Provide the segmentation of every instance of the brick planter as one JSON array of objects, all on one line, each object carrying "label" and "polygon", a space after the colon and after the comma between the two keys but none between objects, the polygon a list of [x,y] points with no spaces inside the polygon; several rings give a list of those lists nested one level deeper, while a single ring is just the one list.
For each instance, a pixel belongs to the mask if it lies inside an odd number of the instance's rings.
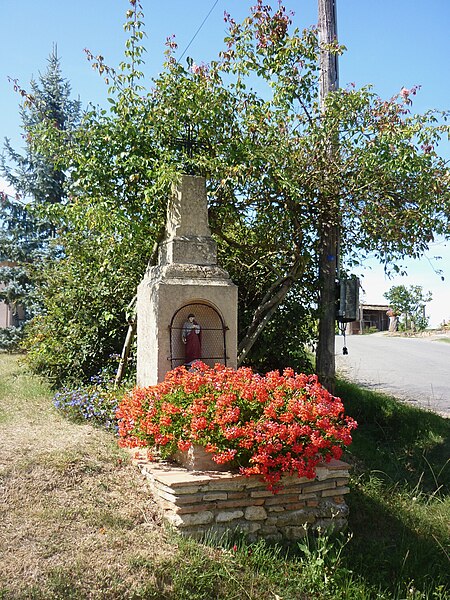
[{"label": "brick planter", "polygon": [[148,482],[154,498],[162,510],[166,521],[174,526],[183,535],[200,538],[209,533],[220,534],[237,531],[246,533],[250,542],[260,538],[275,541],[301,539],[305,534],[305,527],[315,529],[319,527],[341,529],[347,525],[348,508],[343,497],[348,493],[349,465],[341,461],[334,460],[318,465],[316,478],[312,480],[295,477],[283,477],[283,490],[274,495],[257,476],[247,477],[229,472],[207,471],[192,471],[168,462],[148,460],[146,452],[132,450],[132,461],[138,466]]}]

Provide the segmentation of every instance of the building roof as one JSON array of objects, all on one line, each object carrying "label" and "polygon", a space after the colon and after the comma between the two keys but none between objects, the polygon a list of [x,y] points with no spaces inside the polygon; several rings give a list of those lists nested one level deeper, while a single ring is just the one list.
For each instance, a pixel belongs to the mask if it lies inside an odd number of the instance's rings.
[{"label": "building roof", "polygon": [[364,310],[365,310],[387,311],[389,309],[389,305],[371,304],[361,304],[360,307]]}]

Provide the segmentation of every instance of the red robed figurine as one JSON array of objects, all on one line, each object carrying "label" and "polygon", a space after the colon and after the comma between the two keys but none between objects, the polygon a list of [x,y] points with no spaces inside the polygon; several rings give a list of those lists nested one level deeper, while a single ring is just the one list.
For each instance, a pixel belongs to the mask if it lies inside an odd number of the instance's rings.
[{"label": "red robed figurine", "polygon": [[201,328],[195,319],[195,315],[191,313],[188,315],[187,320],[184,324],[182,330],[182,341],[185,345],[185,365],[190,366],[194,361],[202,358],[201,341]]}]

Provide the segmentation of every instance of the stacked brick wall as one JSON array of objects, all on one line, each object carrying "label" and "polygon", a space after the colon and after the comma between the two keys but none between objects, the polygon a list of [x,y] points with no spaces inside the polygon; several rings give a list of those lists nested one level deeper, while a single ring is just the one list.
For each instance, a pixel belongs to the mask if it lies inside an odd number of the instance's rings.
[{"label": "stacked brick wall", "polygon": [[315,480],[295,477],[283,477],[283,490],[274,495],[266,486],[257,476],[249,478],[228,472],[202,471],[189,471],[182,467],[166,462],[152,462],[146,458],[146,452],[134,453],[133,462],[137,464],[148,481],[152,493],[163,512],[165,519],[184,535],[200,538],[209,532],[219,535],[232,531],[245,532],[250,542],[260,538],[275,541],[299,539],[305,535],[305,528],[329,528],[342,529],[346,524],[348,509],[343,496],[348,492],[349,467],[345,462],[335,460],[319,465]]}]

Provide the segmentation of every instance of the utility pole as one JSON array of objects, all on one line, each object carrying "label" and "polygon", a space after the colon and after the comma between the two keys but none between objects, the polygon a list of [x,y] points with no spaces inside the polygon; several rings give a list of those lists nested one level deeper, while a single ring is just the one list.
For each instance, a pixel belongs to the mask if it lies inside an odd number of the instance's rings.
[{"label": "utility pole", "polygon": [[[340,212],[338,195],[333,192],[334,186],[325,173],[320,200],[321,211],[319,215],[319,321],[318,342],[316,354],[316,371],[320,381],[330,392],[334,393],[335,379],[335,336],[336,302],[336,283],[338,272],[338,260]],[[330,51],[330,45],[334,43],[337,38],[336,0],[318,0],[320,56],[320,102],[322,115],[325,111],[325,100],[328,93],[337,90],[339,86],[338,77],[338,58],[336,53]],[[330,138],[328,150],[331,165],[336,151],[336,140]]]}]

